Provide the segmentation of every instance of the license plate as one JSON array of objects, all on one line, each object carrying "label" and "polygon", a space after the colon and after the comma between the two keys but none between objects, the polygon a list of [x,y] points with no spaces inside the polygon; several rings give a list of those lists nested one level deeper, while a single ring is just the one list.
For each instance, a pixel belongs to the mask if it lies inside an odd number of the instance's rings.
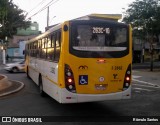
[{"label": "license plate", "polygon": [[95,84],[95,89],[98,90],[106,90],[107,86],[107,84]]}]

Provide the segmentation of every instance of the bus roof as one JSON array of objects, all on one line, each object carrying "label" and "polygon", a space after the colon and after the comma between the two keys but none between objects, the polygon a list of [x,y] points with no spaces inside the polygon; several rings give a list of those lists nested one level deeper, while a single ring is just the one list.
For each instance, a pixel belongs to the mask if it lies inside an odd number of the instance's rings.
[{"label": "bus roof", "polygon": [[108,20],[117,21],[122,18],[122,14],[91,14],[89,15],[84,16],[74,19],[75,20],[86,20],[99,19],[103,19]]}]

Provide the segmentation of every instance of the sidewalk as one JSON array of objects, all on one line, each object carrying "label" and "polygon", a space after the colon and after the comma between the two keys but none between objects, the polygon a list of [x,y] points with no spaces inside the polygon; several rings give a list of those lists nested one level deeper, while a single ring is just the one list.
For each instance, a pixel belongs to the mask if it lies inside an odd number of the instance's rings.
[{"label": "sidewalk", "polygon": [[[20,91],[23,87],[24,89],[24,83],[23,83],[19,81],[8,80],[8,81],[9,82],[4,84],[4,82],[3,84],[2,79],[0,79],[0,87],[1,85],[0,92],[0,97],[7,96],[7,95]],[[4,64],[0,64],[0,70],[2,70],[5,65]],[[9,84],[8,86],[6,85],[5,84]],[[6,86],[8,87],[5,87]]]},{"label": "sidewalk", "polygon": [[0,97],[8,95],[19,91],[24,87],[24,83],[23,83],[19,81],[13,81],[9,80],[10,83],[11,81],[11,86],[9,86],[9,87],[2,90],[0,90]]}]

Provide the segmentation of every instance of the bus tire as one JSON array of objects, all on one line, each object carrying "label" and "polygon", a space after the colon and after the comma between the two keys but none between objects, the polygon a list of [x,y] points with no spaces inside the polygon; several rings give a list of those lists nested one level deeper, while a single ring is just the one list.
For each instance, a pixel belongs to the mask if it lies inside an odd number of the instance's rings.
[{"label": "bus tire", "polygon": [[27,65],[27,77],[30,78],[29,74],[29,70]]},{"label": "bus tire", "polygon": [[42,77],[43,76],[39,75],[39,92],[42,97],[45,97],[45,92],[43,90],[43,86]]}]

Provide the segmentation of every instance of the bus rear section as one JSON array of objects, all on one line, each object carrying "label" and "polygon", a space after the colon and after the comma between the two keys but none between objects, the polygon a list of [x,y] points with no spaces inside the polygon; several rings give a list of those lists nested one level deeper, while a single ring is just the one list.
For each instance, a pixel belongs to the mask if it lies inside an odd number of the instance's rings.
[{"label": "bus rear section", "polygon": [[70,49],[66,53],[64,57],[64,81],[65,87],[61,91],[61,103],[69,103],[86,102],[95,101],[112,100],[129,99],[131,96],[131,42],[130,44],[131,39],[130,26],[123,24],[115,22],[107,21],[101,20],[103,21],[99,21],[74,21],[70,22],[69,34],[69,44],[65,45]]}]

